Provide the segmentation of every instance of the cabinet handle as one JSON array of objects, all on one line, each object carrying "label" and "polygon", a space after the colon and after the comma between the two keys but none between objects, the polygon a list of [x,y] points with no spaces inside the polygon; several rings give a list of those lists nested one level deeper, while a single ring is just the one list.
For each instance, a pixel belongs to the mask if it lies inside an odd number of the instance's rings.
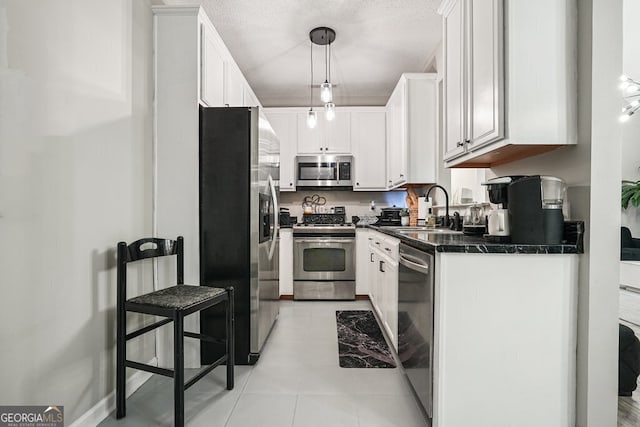
[{"label": "cabinet handle", "polygon": [[380,245],[380,242],[375,242],[376,245]]},{"label": "cabinet handle", "polygon": [[468,144],[472,142],[468,139],[466,140],[465,141],[466,144]]},{"label": "cabinet handle", "polygon": [[370,262],[374,263],[372,262],[374,262],[373,257],[373,253],[370,253]]},{"label": "cabinet handle", "polygon": [[385,271],[383,267],[384,267],[384,261],[380,261],[379,268],[380,272],[383,272],[384,274]]},{"label": "cabinet handle", "polygon": [[462,142],[457,142],[456,145],[456,147],[463,147],[464,145],[464,143]]},{"label": "cabinet handle", "polygon": [[359,186],[360,185],[359,182],[356,182],[356,186]]},{"label": "cabinet handle", "polygon": [[404,176],[404,174],[400,174],[400,178],[403,178]]},{"label": "cabinet handle", "polygon": [[392,183],[392,180],[387,181],[390,183]]},{"label": "cabinet handle", "polygon": [[386,251],[391,252],[391,249],[389,248],[385,248]]},{"label": "cabinet handle", "polygon": [[293,186],[293,183],[290,182],[289,186]]}]

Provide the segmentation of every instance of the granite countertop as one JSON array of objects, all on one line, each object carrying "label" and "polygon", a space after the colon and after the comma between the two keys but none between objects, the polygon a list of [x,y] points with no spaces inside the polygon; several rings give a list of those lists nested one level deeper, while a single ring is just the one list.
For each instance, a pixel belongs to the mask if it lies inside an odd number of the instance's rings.
[{"label": "granite countertop", "polygon": [[503,243],[491,243],[481,236],[470,236],[458,233],[411,231],[398,230],[398,227],[390,227],[366,226],[366,227],[397,238],[406,243],[421,250],[451,253],[481,253],[504,254],[580,254],[584,252],[583,244],[584,226],[584,221],[567,221],[565,224],[564,239],[562,244],[548,244],[544,245]]}]

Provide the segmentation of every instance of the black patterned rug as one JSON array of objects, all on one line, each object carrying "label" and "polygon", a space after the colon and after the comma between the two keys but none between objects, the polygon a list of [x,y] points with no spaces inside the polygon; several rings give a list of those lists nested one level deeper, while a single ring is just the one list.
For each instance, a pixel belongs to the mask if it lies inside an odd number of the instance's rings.
[{"label": "black patterned rug", "polygon": [[345,368],[395,368],[395,362],[374,315],[372,311],[363,311],[347,310],[345,311],[336,311],[337,328],[339,349],[339,366]]}]

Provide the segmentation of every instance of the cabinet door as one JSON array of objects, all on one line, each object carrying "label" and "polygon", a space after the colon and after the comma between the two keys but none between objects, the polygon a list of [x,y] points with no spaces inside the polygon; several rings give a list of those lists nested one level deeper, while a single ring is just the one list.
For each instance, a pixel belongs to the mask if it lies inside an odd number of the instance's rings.
[{"label": "cabinet door", "polygon": [[202,103],[209,107],[220,106],[224,106],[224,60],[213,36],[204,23],[200,23],[200,46],[201,50],[200,55],[200,98]]},{"label": "cabinet door", "polygon": [[354,158],[354,191],[381,191],[386,189],[386,114],[382,112],[351,112],[351,133],[352,151]]},{"label": "cabinet door", "polygon": [[449,159],[463,153],[465,149],[464,139],[465,110],[464,72],[463,68],[464,60],[464,9],[464,0],[458,0],[453,3],[443,20],[444,30],[443,50],[444,54],[444,115],[443,120],[444,134],[444,159]]},{"label": "cabinet door", "polygon": [[356,295],[370,295],[370,282],[368,272],[370,261],[369,251],[370,233],[367,229],[358,229],[356,232]]},{"label": "cabinet door", "polygon": [[234,63],[228,62],[225,65],[226,72],[225,73],[225,104],[231,107],[236,107],[243,106],[244,79],[243,78],[240,71]]},{"label": "cabinet door", "polygon": [[280,284],[280,295],[293,295],[293,242],[292,229],[280,230],[280,231],[280,243],[279,247],[280,255],[279,264],[280,278],[279,276]]},{"label": "cabinet door", "polygon": [[327,121],[323,117],[319,120],[325,120],[325,148],[324,152],[347,154],[351,153],[351,126],[350,117],[351,113],[341,111],[337,111],[335,117],[332,121]]},{"label": "cabinet door", "polygon": [[470,104],[469,113],[468,149],[474,149],[489,143],[503,138],[504,132],[503,75],[502,22],[502,0],[475,0],[468,3],[470,20],[470,34],[469,41],[471,46],[468,57],[470,62],[469,67],[469,100]]},{"label": "cabinet door", "polygon": [[246,106],[259,106],[260,104],[258,100],[250,89],[246,86],[245,86],[243,90],[243,105]]},{"label": "cabinet door", "polygon": [[385,306],[386,310],[385,317],[389,336],[396,351],[397,351],[398,333],[398,272],[399,268],[398,264],[394,262],[390,262],[387,267],[386,288],[386,302]]},{"label": "cabinet door", "polygon": [[404,93],[405,85],[394,92],[387,103],[387,188],[392,188],[403,184],[406,180],[406,132],[404,116],[405,93]]},{"label": "cabinet door", "polygon": [[297,134],[297,113],[280,113],[266,112],[266,116],[280,141],[280,191],[296,191],[295,182],[295,162]]},{"label": "cabinet door", "polygon": [[324,153],[325,143],[325,125],[326,121],[320,111],[318,111],[318,118],[316,126],[310,129],[307,125],[307,112],[297,114],[298,120],[298,125],[297,130],[298,134],[297,149],[298,154],[320,154]]}]

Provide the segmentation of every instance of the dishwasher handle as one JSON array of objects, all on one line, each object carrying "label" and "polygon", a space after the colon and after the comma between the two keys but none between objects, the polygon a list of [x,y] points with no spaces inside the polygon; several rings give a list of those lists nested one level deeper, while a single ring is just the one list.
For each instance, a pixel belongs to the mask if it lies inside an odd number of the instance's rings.
[{"label": "dishwasher handle", "polygon": [[424,274],[428,274],[429,272],[429,266],[426,264],[419,264],[415,262],[411,261],[405,257],[401,255],[400,256],[399,263],[404,266],[410,269]]}]

